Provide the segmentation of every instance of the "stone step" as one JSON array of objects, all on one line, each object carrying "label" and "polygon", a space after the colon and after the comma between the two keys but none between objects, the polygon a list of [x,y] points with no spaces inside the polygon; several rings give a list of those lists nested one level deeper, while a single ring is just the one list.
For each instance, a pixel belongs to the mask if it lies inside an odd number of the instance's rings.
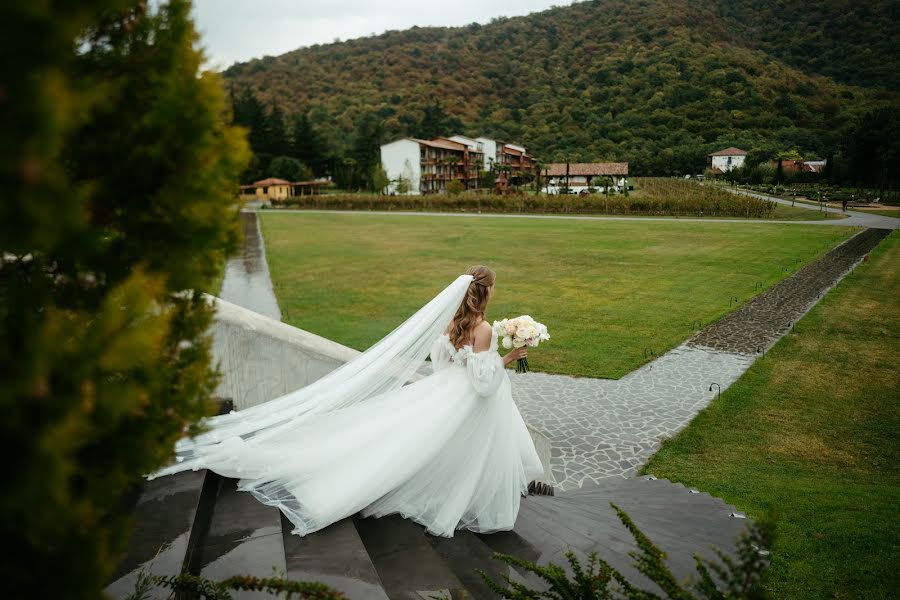
[{"label": "stone step", "polygon": [[[729,551],[734,548],[735,539],[745,527],[746,521],[728,518],[728,512],[721,510],[712,510],[705,506],[688,507],[684,509],[673,507],[645,507],[623,503],[618,506],[624,510],[640,530],[653,541],[662,545],[671,542],[677,545],[686,542],[705,544],[714,539],[722,550]],[[587,523],[613,518],[619,520],[610,506],[587,506],[574,504],[560,507],[568,519],[581,520]]]},{"label": "stone step", "polygon": [[493,550],[475,534],[466,530],[457,530],[452,538],[426,535],[427,540],[459,579],[475,600],[491,600],[497,597],[475,569],[480,569],[501,585],[505,584],[504,576],[508,576],[511,580],[522,583],[526,580],[506,563],[492,558]]},{"label": "stone step", "polygon": [[[627,553],[637,548],[631,535],[620,522],[611,507],[579,506],[577,502],[567,502],[560,498],[535,497],[524,504],[514,531],[523,539],[517,545],[536,549],[538,558],[529,558],[541,564],[551,561],[561,565],[565,562],[564,551],[567,546],[579,550],[585,556],[594,551],[633,582],[648,590],[655,591],[656,586],[633,568],[633,561]],[[698,554],[707,559],[716,559],[709,546],[714,545],[731,554],[737,537],[746,525],[746,521],[733,519],[722,513],[714,513],[699,505],[695,511],[683,506],[677,510],[659,509],[642,509],[636,504],[623,503],[619,506],[628,513],[639,529],[662,550],[667,553],[667,565],[679,579],[695,574],[693,555]]]},{"label": "stone step", "polygon": [[[534,546],[514,530],[483,534],[474,534],[483,544],[493,552],[509,555],[534,562],[539,560],[543,554],[543,550]],[[544,590],[548,587],[542,580],[532,573],[524,569],[512,567],[507,571],[513,581],[526,584],[533,589]],[[517,529],[526,527],[527,517],[523,517],[523,510],[521,510],[516,524]],[[501,578],[494,577],[495,581],[502,584]],[[494,562],[499,562],[492,558]]]},{"label": "stone step", "polygon": [[363,518],[355,520],[356,527],[385,590],[390,600],[422,600],[448,593],[453,599],[472,594],[431,544],[423,527],[398,515],[390,515],[382,518]]},{"label": "stone step", "polygon": [[287,578],[292,580],[320,582],[344,593],[346,597],[355,600],[388,600],[387,594],[352,519],[343,519],[321,530],[302,537],[290,533],[294,526],[283,513],[281,517],[283,543],[287,570]]},{"label": "stone step", "polygon": [[[643,576],[631,566],[631,560],[627,555],[628,551],[636,547],[628,532],[618,522],[611,519],[587,521],[564,513],[565,508],[551,498],[535,498],[523,503],[513,532],[518,538],[514,546],[534,549],[532,556],[524,555],[515,551],[515,547],[505,550],[495,547],[496,551],[505,551],[543,566],[553,563],[564,568],[568,574],[572,575],[565,552],[573,551],[586,568],[588,555],[593,551],[632,581],[644,582]],[[548,588],[548,584],[532,574],[527,580],[533,589],[544,590]],[[502,540],[505,544],[509,546],[509,540]]]},{"label": "stone step", "polygon": [[673,501],[678,501],[682,499],[715,498],[709,494],[704,492],[691,493],[691,488],[687,487],[680,483],[674,483],[664,479],[650,480],[643,478],[619,479],[617,484],[603,487],[584,487],[577,490],[561,492],[558,497],[573,498],[591,497],[601,499],[606,495],[611,498],[620,497],[642,497],[648,500],[656,498],[663,498]]},{"label": "stone step", "polygon": [[[277,508],[263,504],[249,492],[237,490],[237,479],[219,478],[220,482],[215,498],[215,502],[209,522],[208,532],[200,546],[197,561],[192,565],[191,572],[215,580],[221,580],[236,574],[271,577],[286,571],[280,512]],[[231,596],[237,600],[272,598],[269,594],[262,592],[233,592]]]},{"label": "stone step", "polygon": [[[206,470],[181,472],[171,476],[154,479],[144,483],[142,492],[133,513],[134,525],[125,555],[116,568],[105,592],[113,598],[123,598],[134,592],[134,585],[139,571],[144,567],[148,573],[160,575],[176,575],[181,572],[188,558],[189,543],[201,499],[204,482],[209,474]],[[171,592],[168,588],[158,587],[151,592],[150,599],[167,598]]]},{"label": "stone step", "polygon": [[558,498],[569,501],[580,501],[586,503],[592,503],[606,507],[610,502],[617,503],[624,501],[635,501],[640,499],[642,506],[650,506],[703,505],[713,507],[721,507],[727,510],[733,510],[733,508],[722,500],[704,492],[692,493],[685,489],[666,486],[656,486],[656,490],[628,489],[598,491],[594,493],[586,493],[578,495],[562,495]]}]

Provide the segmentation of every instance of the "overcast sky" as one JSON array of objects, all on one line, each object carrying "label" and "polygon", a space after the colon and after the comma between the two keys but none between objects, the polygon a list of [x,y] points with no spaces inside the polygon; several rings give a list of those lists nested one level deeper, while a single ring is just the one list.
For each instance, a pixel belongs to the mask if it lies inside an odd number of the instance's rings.
[{"label": "overcast sky", "polygon": [[490,0],[444,0],[439,2],[423,0],[194,0],[194,16],[211,68],[225,68],[233,63],[269,55],[277,55],[305,46],[355,38],[418,26],[459,26],[474,22],[485,23],[498,16],[516,16],[546,9],[553,5],[568,5],[572,0],[518,0],[514,2]]}]

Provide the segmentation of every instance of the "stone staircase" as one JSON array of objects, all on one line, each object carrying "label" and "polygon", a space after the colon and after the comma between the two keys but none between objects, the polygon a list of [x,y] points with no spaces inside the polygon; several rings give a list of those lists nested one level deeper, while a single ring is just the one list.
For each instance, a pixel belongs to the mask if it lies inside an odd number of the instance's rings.
[{"label": "stone staircase", "polygon": [[[714,558],[711,544],[731,553],[747,521],[721,500],[651,476],[632,479],[610,478],[597,485],[554,495],[531,495],[524,497],[514,531],[478,535],[462,529],[452,539],[428,535],[420,525],[395,515],[379,519],[350,517],[306,537],[291,535],[292,524],[277,509],[258,502],[251,494],[236,490],[236,481],[202,469],[146,481],[135,509],[136,522],[130,545],[106,590],[113,598],[123,598],[133,591],[137,573],[143,566],[151,573],[168,575],[188,572],[219,580],[234,574],[273,576],[273,566],[290,579],[323,582],[355,600],[420,600],[445,592],[454,597],[496,598],[474,570],[481,568],[500,582],[502,574],[540,589],[543,581],[490,557],[495,550],[540,563],[566,564],[565,549],[571,549],[584,560],[593,550],[634,582],[654,591],[655,586],[634,570],[628,553],[637,546],[608,503],[613,502],[629,514],[639,528],[668,555],[668,564],[680,580],[694,572],[693,554]],[[261,592],[234,593],[240,599],[271,597]],[[158,588],[152,598],[166,598],[170,590]]]}]

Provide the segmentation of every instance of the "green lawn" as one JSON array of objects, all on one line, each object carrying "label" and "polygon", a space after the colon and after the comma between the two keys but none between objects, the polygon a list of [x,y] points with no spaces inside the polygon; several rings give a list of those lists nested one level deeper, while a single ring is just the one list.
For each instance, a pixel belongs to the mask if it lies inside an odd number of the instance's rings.
[{"label": "green lawn", "polygon": [[527,313],[548,326],[552,340],[530,352],[529,361],[534,370],[583,376],[619,378],[645,362],[650,351],[658,354],[674,347],[690,336],[695,318],[705,325],[729,312],[732,295],[742,303],[755,295],[757,284],[768,287],[848,235],[851,228],[769,224],[679,223],[484,217],[399,216],[346,213],[287,213],[264,211],[259,213],[271,276],[285,322],[363,351],[384,336],[473,264],[486,264],[497,272],[496,292],[487,313],[488,321]]},{"label": "green lawn", "polygon": [[900,585],[900,528],[896,511],[900,505],[900,454],[897,437],[900,426],[900,314],[896,302],[900,281],[900,236],[894,234],[872,253],[869,263],[862,263],[798,323],[795,328],[676,437],[668,441],[642,470],[707,491],[733,504],[753,518],[773,514],[777,524],[777,537],[765,583],[774,598],[896,598]]}]

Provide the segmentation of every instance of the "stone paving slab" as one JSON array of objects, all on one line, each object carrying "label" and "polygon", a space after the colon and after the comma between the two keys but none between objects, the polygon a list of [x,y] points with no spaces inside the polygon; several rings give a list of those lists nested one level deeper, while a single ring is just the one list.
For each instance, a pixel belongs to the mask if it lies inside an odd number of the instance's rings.
[{"label": "stone paving slab", "polygon": [[522,374],[509,373],[516,402],[525,420],[552,440],[551,467],[556,486],[563,490],[571,489],[609,477],[630,477],[658,448],[662,440],[678,433],[717,393],[708,389],[715,382],[725,389],[739,377],[753,361],[753,357],[682,345],[619,380],[584,378],[530,372]]}]

